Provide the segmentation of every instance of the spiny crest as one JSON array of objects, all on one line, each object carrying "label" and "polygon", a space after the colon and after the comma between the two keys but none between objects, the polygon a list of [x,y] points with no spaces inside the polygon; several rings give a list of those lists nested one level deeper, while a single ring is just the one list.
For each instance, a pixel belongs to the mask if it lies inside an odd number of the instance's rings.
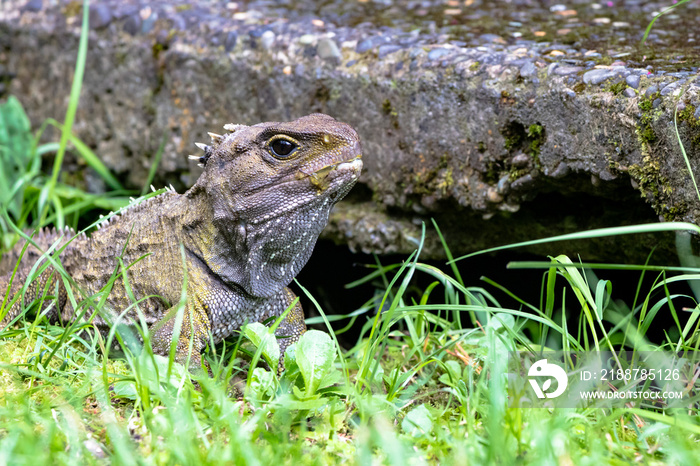
[{"label": "spiny crest", "polygon": [[[171,183],[169,186],[164,186],[165,192],[153,197],[147,198],[148,199],[130,197],[130,202],[129,204],[106,215],[100,215],[98,220],[95,225],[98,231],[112,224],[117,220],[129,214],[141,211],[147,206],[151,205],[156,202],[162,202],[165,197],[173,194],[178,195]],[[154,193],[157,189],[152,185],[150,187]]]},{"label": "spiny crest", "polygon": [[[197,160],[200,167],[204,167],[216,147],[224,140],[226,136],[221,135],[211,132],[207,132],[212,141],[212,145],[207,145],[203,143],[196,142],[195,145],[205,153],[201,156],[197,155],[189,155],[188,158],[192,160]],[[229,124],[224,125],[224,129],[232,133],[236,132],[239,129],[245,127],[245,125]]]},{"label": "spiny crest", "polygon": [[232,133],[236,132],[237,130],[242,128],[246,126],[244,125],[230,123],[223,126],[224,129]]},{"label": "spiny crest", "polygon": [[51,237],[61,235],[71,236],[75,234],[75,231],[70,227],[66,225],[62,229],[56,226],[48,227],[44,227],[40,229],[37,233],[39,237]]},{"label": "spiny crest", "polygon": [[204,151],[204,155],[200,156],[196,155],[189,155],[188,158],[192,160],[197,160],[200,167],[204,167],[207,161],[213,152],[213,146],[209,146],[202,143],[196,142],[195,145],[200,149]]},{"label": "spiny crest", "polygon": [[[54,226],[49,227],[44,227],[38,230],[33,240],[43,242],[48,241],[52,242],[58,239],[58,237],[63,236],[67,240],[76,235],[76,230],[68,226],[61,228]],[[80,238],[86,238],[84,231],[82,231],[77,233]]]}]

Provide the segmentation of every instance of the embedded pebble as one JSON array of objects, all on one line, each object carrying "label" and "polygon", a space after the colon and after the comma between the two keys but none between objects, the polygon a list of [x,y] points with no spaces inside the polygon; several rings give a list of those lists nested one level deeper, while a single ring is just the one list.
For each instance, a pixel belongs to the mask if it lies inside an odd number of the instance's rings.
[{"label": "embedded pebble", "polygon": [[504,203],[499,205],[499,210],[512,213],[519,211],[521,205],[517,204],[510,204]]},{"label": "embedded pebble", "polygon": [[483,34],[479,36],[482,41],[484,42],[498,44],[505,44],[506,42],[502,37],[496,34],[488,33],[487,34]]},{"label": "embedded pebble", "polygon": [[410,46],[415,44],[419,39],[419,37],[415,34],[409,34],[401,37],[397,41],[399,45],[404,46]]},{"label": "embedded pebble", "polygon": [[486,194],[487,200],[492,203],[499,203],[503,201],[503,196],[499,193],[497,189],[493,187],[489,187]]},{"label": "embedded pebble", "polygon": [[680,82],[675,82],[677,83],[673,83],[666,86],[661,89],[660,94],[661,96],[665,96],[672,93],[674,91],[678,88],[680,87]]},{"label": "embedded pebble", "polygon": [[387,45],[383,45],[379,46],[378,51],[378,58],[383,58],[388,55],[397,51],[401,50],[403,47],[399,45],[389,44],[385,44]]},{"label": "embedded pebble", "polygon": [[128,16],[123,25],[123,30],[129,34],[133,36],[138,34],[141,30],[142,26],[142,21],[140,15],[136,14],[133,14]]},{"label": "embedded pebble", "polygon": [[111,22],[112,18],[112,13],[110,7],[104,4],[97,4],[95,5],[90,5],[89,10],[89,24],[91,28],[95,29],[99,29],[107,26]]},{"label": "embedded pebble", "polygon": [[629,87],[623,91],[623,93],[626,97],[631,98],[636,96],[637,94],[633,88],[629,88]]},{"label": "embedded pebble", "polygon": [[595,69],[584,73],[583,77],[583,81],[585,84],[598,85],[602,83],[608,79],[615,77],[616,73],[612,71],[605,69]]},{"label": "embedded pebble", "polygon": [[527,166],[530,162],[530,157],[523,153],[521,153],[514,156],[511,161],[511,164],[516,167],[523,167]]},{"label": "embedded pebble", "polygon": [[452,53],[452,50],[444,48],[436,48],[431,50],[428,54],[428,59],[432,61],[437,60]]},{"label": "embedded pebble", "polygon": [[235,31],[231,31],[227,33],[226,38],[224,42],[224,47],[226,51],[227,52],[228,52],[232,51],[235,47],[237,42],[238,36],[238,35]]},{"label": "embedded pebble", "polygon": [[309,45],[313,44],[316,39],[316,36],[312,34],[303,34],[298,40],[298,42],[302,45]]},{"label": "embedded pebble", "polygon": [[510,175],[506,175],[502,177],[498,180],[497,187],[497,192],[500,194],[507,194],[510,190]]},{"label": "embedded pebble", "polygon": [[584,68],[583,68],[579,66],[559,66],[554,70],[554,74],[558,75],[563,76],[574,74],[581,72]]},{"label": "embedded pebble", "polygon": [[511,188],[514,190],[522,189],[526,187],[534,182],[534,178],[531,174],[527,174],[517,179],[511,183]]},{"label": "embedded pebble", "polygon": [[389,39],[381,36],[375,36],[363,40],[357,44],[355,51],[358,53],[364,53],[369,51],[373,49],[379,45],[386,42]]},{"label": "embedded pebble", "polygon": [[37,12],[42,10],[43,6],[43,1],[41,0],[29,0],[24,6],[22,10],[22,11]]},{"label": "embedded pebble", "polygon": [[570,168],[567,163],[563,162],[561,162],[551,174],[550,176],[554,178],[562,178],[566,176],[570,171]]},{"label": "embedded pebble", "polygon": [[364,53],[368,51],[372,48],[374,47],[373,40],[370,38],[360,41],[357,45],[355,51],[358,53]]},{"label": "embedded pebble", "polygon": [[427,53],[421,48],[413,48],[409,53],[410,58],[416,58],[419,56],[425,55]]},{"label": "embedded pebble", "polygon": [[341,57],[341,53],[336,43],[331,39],[327,38],[323,38],[319,40],[317,47],[317,53],[320,58],[326,60],[339,60]]},{"label": "embedded pebble", "polygon": [[157,15],[153,14],[150,14],[144,18],[142,14],[141,19],[143,20],[142,24],[141,31],[142,34],[146,34],[150,32],[154,29],[156,21],[158,20]]},{"label": "embedded pebble", "polygon": [[640,76],[635,74],[630,74],[625,78],[626,84],[630,87],[634,89],[638,89],[640,82]]},{"label": "embedded pebble", "polygon": [[260,44],[263,49],[268,50],[271,48],[275,40],[275,34],[274,32],[270,30],[265,30],[260,37]]},{"label": "embedded pebble", "polygon": [[522,77],[530,77],[536,75],[537,71],[534,62],[530,61],[528,61],[521,67],[519,72]]}]

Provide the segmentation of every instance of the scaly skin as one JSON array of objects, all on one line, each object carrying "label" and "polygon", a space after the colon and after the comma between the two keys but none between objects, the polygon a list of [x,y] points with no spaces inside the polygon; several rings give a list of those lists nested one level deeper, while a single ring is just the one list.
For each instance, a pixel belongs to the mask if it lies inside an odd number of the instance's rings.
[{"label": "scaly skin", "polygon": [[[296,297],[288,285],[308,260],[320,232],[325,227],[331,207],[345,195],[355,183],[362,167],[359,137],[351,127],[323,114],[313,114],[288,123],[264,123],[252,126],[226,125],[227,135],[212,135],[212,146],[204,146],[203,173],[192,188],[182,195],[170,191],[148,200],[106,220],[90,237],[80,234],[71,239],[73,232],[42,231],[33,238],[40,249],[29,246],[10,285],[10,276],[24,244],[19,244],[0,261],[0,291],[10,290],[0,328],[13,321],[31,301],[49,294],[42,307],[54,309],[53,316],[69,321],[76,315],[57,272],[51,266],[30,283],[24,297],[18,296],[38,257],[59,239],[66,245],[59,260],[86,298],[102,290],[116,271],[122,273],[114,282],[103,308],[92,321],[102,331],[107,331],[120,314],[131,306],[120,321],[130,326],[140,322],[134,299],[145,317],[155,353],[168,355],[185,274],[187,279],[187,295],[183,324],[176,351],[178,361],[185,361],[192,342],[192,364],[199,364],[201,352],[208,343],[221,341],[246,322],[259,322],[282,314]],[[305,331],[303,311],[297,303],[276,330],[283,351]],[[125,278],[134,297],[128,295]]]}]

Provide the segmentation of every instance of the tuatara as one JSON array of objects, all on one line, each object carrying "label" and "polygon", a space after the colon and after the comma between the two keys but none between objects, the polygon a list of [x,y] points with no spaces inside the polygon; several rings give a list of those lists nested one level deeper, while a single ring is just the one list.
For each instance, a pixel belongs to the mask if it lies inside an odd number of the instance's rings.
[{"label": "tuatara", "polygon": [[[121,322],[131,326],[140,323],[135,301],[146,320],[155,353],[166,355],[169,351],[185,277],[187,294],[181,333],[177,342],[176,359],[185,361],[192,341],[192,363],[198,364],[202,351],[209,342],[216,343],[229,336],[245,322],[261,322],[282,314],[296,297],[287,286],[306,263],[335,203],[345,196],[357,180],[362,167],[360,142],[357,133],[348,125],[322,114],[313,114],[288,123],[270,122],[252,126],[226,125],[226,135],[210,134],[212,145],[197,144],[205,153],[197,158],[204,169],[194,186],[182,195],[172,189],[108,218],[90,236],[52,229],[38,232],[33,239],[40,249],[28,247],[10,284],[10,278],[24,245],[22,241],[0,261],[0,301],[7,295],[0,327],[8,325],[34,300],[51,294],[42,304],[54,317],[69,322],[76,313],[68,298],[64,283],[52,265],[30,283],[23,298],[20,293],[35,263],[51,245],[66,246],[59,256],[62,265],[84,296],[108,293],[104,307],[95,316],[92,307],[86,314],[100,331],[107,331],[122,313]],[[306,330],[301,306],[297,303],[276,330],[282,352]],[[118,276],[110,290],[105,287],[116,272]]]}]

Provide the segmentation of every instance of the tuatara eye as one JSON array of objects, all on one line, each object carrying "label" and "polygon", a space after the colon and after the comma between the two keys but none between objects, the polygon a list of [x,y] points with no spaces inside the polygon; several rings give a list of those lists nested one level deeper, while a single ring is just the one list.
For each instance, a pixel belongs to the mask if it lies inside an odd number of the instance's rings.
[{"label": "tuatara eye", "polygon": [[269,144],[269,148],[273,156],[277,158],[284,159],[289,157],[298,149],[298,145],[286,139],[280,138],[274,140]]}]

